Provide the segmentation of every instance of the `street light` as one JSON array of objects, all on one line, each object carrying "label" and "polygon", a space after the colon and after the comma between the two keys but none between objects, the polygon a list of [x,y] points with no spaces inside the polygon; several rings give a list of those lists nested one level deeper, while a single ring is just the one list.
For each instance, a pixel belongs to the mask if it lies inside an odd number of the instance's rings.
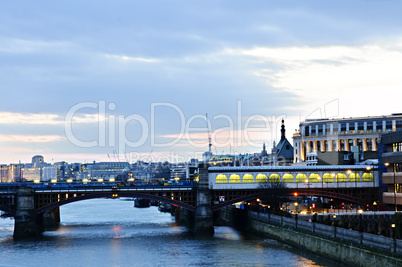
[{"label": "street light", "polygon": [[[309,203],[310,205],[308,197],[310,196],[307,196],[307,209],[308,207],[307,212],[309,215],[310,211],[310,206]],[[309,188],[309,180],[307,179],[306,178],[305,183],[306,183],[308,187],[308,192],[307,190],[308,194],[310,193]]]},{"label": "street light", "polygon": [[362,216],[363,210],[361,209],[358,210],[359,216],[359,231],[362,232]]},{"label": "street light", "polygon": [[396,250],[396,235],[395,224],[391,224],[392,231],[393,237],[393,251],[395,254]]}]

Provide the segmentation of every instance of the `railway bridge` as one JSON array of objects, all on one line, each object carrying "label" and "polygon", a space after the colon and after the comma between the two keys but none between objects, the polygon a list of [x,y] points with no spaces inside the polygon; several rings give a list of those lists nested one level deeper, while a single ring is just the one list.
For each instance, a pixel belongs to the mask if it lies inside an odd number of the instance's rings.
[{"label": "railway bridge", "polygon": [[372,166],[332,166],[310,167],[305,166],[301,167],[199,167],[199,182],[188,185],[175,184],[167,186],[119,186],[115,184],[103,185],[77,183],[73,184],[1,184],[0,189],[0,209],[15,218],[14,238],[24,238],[39,235],[47,228],[57,227],[60,220],[59,207],[74,202],[97,198],[117,198],[122,197],[141,198],[165,202],[183,210],[193,223],[191,227],[195,233],[213,233],[213,212],[238,202],[251,201],[264,197],[272,186],[278,184],[286,185],[282,193],[288,195],[308,195],[341,200],[350,203],[362,205],[378,200],[378,188],[379,182],[377,170]]}]

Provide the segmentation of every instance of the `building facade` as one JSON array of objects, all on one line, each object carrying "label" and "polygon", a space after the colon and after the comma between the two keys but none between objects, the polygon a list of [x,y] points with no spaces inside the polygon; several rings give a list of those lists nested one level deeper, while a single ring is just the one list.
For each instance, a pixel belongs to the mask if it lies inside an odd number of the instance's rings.
[{"label": "building facade", "polygon": [[387,205],[390,210],[401,211],[402,209],[402,143],[402,130],[399,131],[382,135],[381,140],[382,146],[384,144],[385,150],[382,154],[381,162],[381,166],[385,166],[388,172],[382,173],[382,182],[385,186],[385,192],[383,192],[383,203]]},{"label": "building facade", "polygon": [[377,144],[381,135],[388,132],[394,132],[402,128],[402,113],[386,116],[364,117],[333,119],[325,119],[307,120],[300,123],[299,128],[293,135],[294,163],[306,162],[308,153],[315,152],[319,153],[344,152],[350,152],[354,154],[355,162],[363,161],[369,159],[377,158]]}]

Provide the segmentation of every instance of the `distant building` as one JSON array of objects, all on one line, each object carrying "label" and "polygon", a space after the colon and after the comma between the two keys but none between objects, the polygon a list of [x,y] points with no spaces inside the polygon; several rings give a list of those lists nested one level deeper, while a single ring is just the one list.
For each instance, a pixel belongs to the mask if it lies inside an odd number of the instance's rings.
[{"label": "distant building", "polygon": [[306,162],[311,152],[316,152],[318,162],[322,161],[323,163],[331,164],[335,163],[340,164],[339,159],[345,158],[345,161],[349,163],[347,157],[351,154],[343,152],[351,152],[355,163],[369,159],[377,159],[377,144],[381,135],[382,134],[402,129],[402,113],[387,116],[363,117],[335,119],[310,119],[300,123],[299,128],[293,135],[294,161],[296,163]]},{"label": "distant building", "polygon": [[20,181],[21,177],[21,169],[22,165],[20,164],[13,164],[5,165],[7,164],[4,164],[0,165],[0,182],[16,182]]}]

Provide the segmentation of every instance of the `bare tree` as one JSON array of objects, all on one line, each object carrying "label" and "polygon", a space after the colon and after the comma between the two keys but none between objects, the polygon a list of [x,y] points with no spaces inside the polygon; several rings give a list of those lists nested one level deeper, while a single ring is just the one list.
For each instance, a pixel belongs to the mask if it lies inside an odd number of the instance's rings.
[{"label": "bare tree", "polygon": [[262,203],[265,204],[270,205],[273,212],[273,213],[277,214],[281,213],[280,207],[282,203],[284,203],[289,202],[288,193],[289,191],[287,187],[286,183],[280,182],[265,182],[267,183],[262,183],[258,186],[262,191],[263,194],[261,198]]}]

